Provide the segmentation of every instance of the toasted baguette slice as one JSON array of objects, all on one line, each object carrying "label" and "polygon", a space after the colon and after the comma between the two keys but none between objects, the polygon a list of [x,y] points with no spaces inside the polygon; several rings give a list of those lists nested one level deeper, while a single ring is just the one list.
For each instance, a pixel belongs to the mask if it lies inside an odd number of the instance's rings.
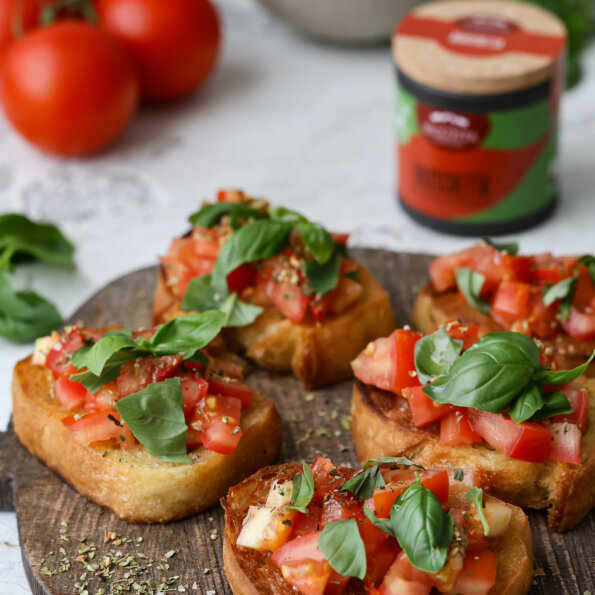
[{"label": "toasted baguette slice", "polygon": [[[337,382],[352,377],[350,363],[370,340],[390,333],[396,326],[394,315],[387,295],[368,270],[358,264],[358,281],[363,285],[363,291],[358,301],[346,311],[338,315],[329,315],[320,326],[313,323],[292,323],[273,307],[267,307],[255,322],[245,327],[225,329],[223,333],[229,347],[244,354],[257,364],[268,370],[284,373],[292,372],[306,388],[314,388]],[[182,314],[179,301],[167,288],[162,274],[157,284],[154,302],[153,323],[160,324]]]},{"label": "toasted baguette slice", "polygon": [[[285,581],[279,569],[271,560],[270,554],[238,546],[236,542],[250,505],[261,505],[265,502],[271,483],[276,479],[281,481],[293,479],[301,471],[303,466],[293,463],[263,468],[252,476],[230,489],[226,497],[221,500],[225,513],[225,528],[223,548],[224,567],[228,581],[235,595],[295,595],[298,591]],[[530,588],[533,572],[533,547],[528,519],[520,509],[514,506],[508,505],[513,511],[512,518],[507,532],[495,540],[494,549],[498,556],[497,582],[490,591],[490,595],[525,595]],[[351,581],[344,593],[348,595],[367,592],[355,581]]]},{"label": "toasted baguette slice", "polygon": [[580,379],[576,382],[588,391],[590,398],[589,421],[588,430],[583,437],[581,466],[549,460],[539,464],[513,459],[485,444],[449,446],[440,443],[437,423],[418,429],[412,424],[409,404],[404,398],[358,381],[354,385],[351,410],[351,426],[358,459],[362,461],[381,456],[406,456],[425,466],[445,466],[475,469],[478,485],[497,498],[524,508],[547,509],[550,529],[561,532],[574,527],[595,505],[595,456],[595,379]]},{"label": "toasted baguette slice", "polygon": [[[457,319],[463,322],[480,324],[480,336],[493,332],[506,330],[492,318],[474,309],[461,300],[457,292],[453,290],[442,293],[437,293],[430,282],[421,291],[416,298],[411,315],[411,322],[414,328],[424,333],[428,333],[443,323]],[[559,333],[550,339],[540,339],[546,348],[551,348],[559,369],[568,370],[584,363],[595,349],[595,341],[580,341],[564,333]],[[595,376],[595,361],[588,367],[587,376]]]},{"label": "toasted baguette slice", "polygon": [[108,442],[97,443],[87,446],[75,440],[68,429],[60,420],[69,413],[59,407],[51,396],[52,373],[44,367],[32,364],[30,357],[17,363],[12,382],[14,429],[22,444],[34,455],[43,461],[82,494],[110,509],[120,517],[135,522],[147,523],[172,521],[200,512],[213,506],[229,487],[264,465],[272,463],[279,453],[281,441],[281,419],[272,401],[259,392],[255,392],[251,408],[243,414],[241,422],[243,435],[233,454],[226,456],[210,451],[201,446],[190,453],[193,465],[177,464],[163,461],[151,455],[139,443],[130,450],[123,450]]}]

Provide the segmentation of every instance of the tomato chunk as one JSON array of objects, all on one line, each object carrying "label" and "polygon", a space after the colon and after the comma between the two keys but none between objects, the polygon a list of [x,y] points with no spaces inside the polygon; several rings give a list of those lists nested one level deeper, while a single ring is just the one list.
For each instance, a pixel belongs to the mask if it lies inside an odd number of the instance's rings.
[{"label": "tomato chunk", "polygon": [[54,393],[57,400],[63,408],[71,410],[82,406],[88,394],[87,389],[81,384],[71,380],[67,377],[61,377],[54,384]]},{"label": "tomato chunk", "polygon": [[497,562],[497,555],[493,552],[489,550],[474,551],[465,557],[462,568],[458,576],[455,585],[448,595],[487,595],[496,582]]},{"label": "tomato chunk", "polygon": [[122,367],[120,374],[116,381],[120,398],[142,390],[150,384],[162,381],[172,376],[182,362],[182,356],[164,356],[153,358],[143,358],[138,360],[126,362]]},{"label": "tomato chunk", "polygon": [[117,411],[113,409],[86,414],[78,419],[73,415],[63,419],[62,421],[70,430],[74,439],[83,444],[88,444],[99,441],[103,441],[115,438],[119,440],[123,447],[125,442],[134,443],[134,439],[131,432],[127,426],[121,423],[121,419]]},{"label": "tomato chunk", "polygon": [[447,333],[453,338],[457,340],[463,340],[464,342],[462,348],[463,351],[467,350],[479,340],[479,325],[474,323],[461,323],[457,321],[449,321],[444,326]]},{"label": "tomato chunk", "polygon": [[253,395],[252,391],[244,384],[237,380],[222,378],[208,378],[209,393],[213,394],[236,398],[240,400],[242,405],[242,410],[246,411],[251,407]]},{"label": "tomato chunk", "polygon": [[86,337],[76,328],[61,337],[59,341],[55,344],[49,352],[46,358],[45,364],[53,373],[55,378],[62,376],[68,376],[80,372],[71,363],[73,353],[77,350],[85,345]]},{"label": "tomato chunk", "polygon": [[313,499],[317,504],[321,505],[330,491],[340,488],[346,479],[333,463],[330,459],[318,455],[311,466],[315,484],[315,489]]},{"label": "tomato chunk", "polygon": [[417,569],[412,565],[404,552],[401,552],[390,567],[378,590],[379,595],[428,595],[432,589],[432,585],[429,574]]},{"label": "tomato chunk", "polygon": [[248,263],[244,263],[229,273],[226,278],[229,292],[237,292],[240,296],[245,289],[255,284],[257,273],[256,267]]},{"label": "tomato chunk", "polygon": [[181,379],[180,385],[184,401],[184,407],[183,409],[186,420],[192,417],[196,404],[207,395],[209,385],[204,379],[194,376],[189,376]]},{"label": "tomato chunk", "polygon": [[564,395],[568,398],[574,412],[570,414],[561,414],[552,418],[554,422],[562,423],[566,421],[571,424],[576,424],[580,429],[583,434],[587,431],[589,412],[589,399],[587,391],[570,388],[564,388],[566,389],[561,389]]},{"label": "tomato chunk", "polygon": [[494,320],[507,329],[511,329],[515,322],[523,320],[527,318],[529,310],[529,299],[531,295],[531,286],[526,283],[507,281],[500,284],[497,289],[491,306],[490,313]]},{"label": "tomato chunk", "polygon": [[551,426],[553,436],[549,458],[566,463],[581,464],[581,457],[582,435],[581,431],[576,424],[565,423],[553,423]]},{"label": "tomato chunk", "polygon": [[463,411],[450,412],[449,414],[442,418],[440,426],[440,443],[454,446],[458,445],[478,443],[482,443],[482,436],[472,429],[467,416]]},{"label": "tomato chunk", "polygon": [[422,427],[445,417],[453,410],[453,406],[449,404],[442,404],[431,399],[423,391],[423,386],[417,386],[415,387],[407,387],[403,389],[403,395],[408,401],[411,412],[412,421],[416,427]]}]

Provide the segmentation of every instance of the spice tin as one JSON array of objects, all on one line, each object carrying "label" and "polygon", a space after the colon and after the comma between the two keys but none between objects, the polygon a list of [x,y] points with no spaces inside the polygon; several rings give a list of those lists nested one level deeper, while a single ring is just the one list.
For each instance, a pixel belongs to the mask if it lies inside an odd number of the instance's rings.
[{"label": "spice tin", "polygon": [[566,33],[563,23],[552,14],[534,5],[517,2],[490,0],[447,0],[423,5],[408,14],[398,26],[393,39],[393,54],[397,69],[396,139],[397,149],[398,195],[403,207],[416,220],[439,230],[464,235],[511,233],[538,223],[552,212],[557,196],[556,164],[559,99],[562,91]]}]

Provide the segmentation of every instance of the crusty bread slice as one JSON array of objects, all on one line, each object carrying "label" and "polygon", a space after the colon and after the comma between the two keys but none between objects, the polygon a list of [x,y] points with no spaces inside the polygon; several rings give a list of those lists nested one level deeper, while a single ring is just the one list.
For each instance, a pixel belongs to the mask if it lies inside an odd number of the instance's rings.
[{"label": "crusty bread slice", "polygon": [[108,442],[97,443],[87,446],[76,441],[61,420],[68,412],[60,408],[51,397],[51,372],[44,367],[32,364],[30,357],[16,364],[13,379],[13,422],[16,434],[27,449],[59,474],[79,492],[111,510],[120,517],[135,522],[151,523],[172,521],[210,508],[224,495],[229,487],[264,465],[274,462],[280,450],[281,438],[281,419],[272,401],[259,392],[255,392],[251,408],[242,415],[241,424],[243,435],[234,452],[228,456],[215,453],[201,446],[190,453],[193,465],[177,464],[163,461],[151,455],[139,443],[130,450],[123,450]]},{"label": "crusty bread slice", "polygon": [[[223,334],[230,349],[241,352],[257,364],[268,370],[285,373],[292,372],[306,388],[315,388],[350,378],[352,374],[350,363],[368,342],[379,336],[387,336],[396,326],[394,315],[387,295],[368,270],[358,264],[358,281],[363,285],[363,291],[358,301],[346,311],[338,315],[329,315],[320,325],[310,322],[296,324],[292,323],[273,307],[267,307],[255,322],[245,327],[225,329]],[[167,288],[162,274],[158,281],[155,294],[153,316],[155,324],[160,324],[181,314],[180,302]]]},{"label": "crusty bread slice", "polygon": [[[234,595],[295,595],[296,590],[284,580],[278,567],[272,563],[270,554],[235,545],[250,505],[264,505],[271,483],[275,480],[289,480],[302,470],[301,465],[293,463],[263,468],[247,479],[230,489],[226,497],[221,502],[225,512],[225,528],[223,548],[224,569]],[[494,542],[494,549],[498,556],[497,581],[489,595],[525,595],[530,588],[533,572],[533,548],[530,529],[527,517],[519,508],[507,504],[513,511],[511,522],[507,531]],[[344,594],[348,595],[367,592],[355,581],[351,581]]]},{"label": "crusty bread slice", "polygon": [[[445,322],[457,319],[463,322],[476,323],[480,325],[480,336],[505,329],[492,318],[472,308],[460,298],[457,292],[453,290],[441,293],[437,293],[430,282],[421,291],[416,298],[411,315],[411,322],[414,328],[424,333],[430,332]],[[571,337],[565,333],[559,333],[550,339],[540,339],[546,348],[551,348],[559,369],[565,370],[573,368],[584,363],[595,349],[595,340],[589,341],[580,341]],[[587,369],[587,376],[595,376],[595,361]]]},{"label": "crusty bread slice", "polygon": [[543,463],[533,463],[510,458],[485,444],[463,445],[454,447],[441,444],[439,438],[438,423],[417,429],[412,423],[408,402],[403,398],[356,380],[354,387],[351,410],[351,426],[358,459],[362,461],[381,456],[407,456],[425,466],[444,466],[474,469],[480,486],[495,497],[524,508],[547,509],[550,529],[561,532],[573,527],[595,506],[595,398],[595,379],[580,378],[577,382],[588,391],[590,397],[589,426],[583,438],[583,460],[580,466],[548,460]]}]

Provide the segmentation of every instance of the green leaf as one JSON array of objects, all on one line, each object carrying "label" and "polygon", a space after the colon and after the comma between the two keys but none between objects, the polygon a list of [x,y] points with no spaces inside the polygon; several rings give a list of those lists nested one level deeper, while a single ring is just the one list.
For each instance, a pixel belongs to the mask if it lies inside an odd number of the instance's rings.
[{"label": "green leaf", "polygon": [[326,525],[319,536],[318,543],[318,548],[326,558],[332,568],[341,575],[363,579],[367,570],[367,563],[365,547],[355,519],[335,521]]},{"label": "green leaf", "polygon": [[123,349],[134,349],[136,345],[135,341],[129,336],[125,334],[117,335],[112,334],[101,337],[93,346],[80,348],[73,353],[72,360],[72,364],[78,369],[88,368],[91,373],[97,376],[101,375],[105,365],[112,356]]},{"label": "green leaf", "polygon": [[570,370],[553,371],[551,370],[542,370],[536,373],[534,377],[535,381],[543,385],[562,385],[572,382],[585,373],[589,365],[595,356],[595,351],[594,351],[586,362]]},{"label": "green leaf", "polygon": [[193,278],[190,282],[182,302],[182,311],[197,311],[201,312],[207,310],[218,309],[229,294],[226,287],[224,290],[218,289],[213,285],[211,274]]},{"label": "green leaf", "polygon": [[586,266],[589,275],[592,283],[595,285],[595,256],[587,254],[579,258],[578,262]]},{"label": "green leaf", "polygon": [[339,279],[339,274],[341,262],[341,258],[338,253],[334,253],[328,261],[323,264],[316,262],[307,262],[305,269],[305,273],[308,281],[313,290],[319,295],[323,295],[333,290],[337,286]]},{"label": "green leaf", "polygon": [[439,501],[435,495],[418,481],[405,490],[398,498],[391,511],[390,522],[397,539],[412,565],[425,572],[436,573],[444,567],[449,546],[453,536],[453,529],[454,525],[452,517],[445,513]]},{"label": "green leaf", "polygon": [[486,237],[481,237],[482,242],[492,247],[498,251],[501,252],[512,255],[518,254],[519,246],[517,242],[502,243],[497,243],[493,242],[490,238]]},{"label": "green leaf", "polygon": [[20,214],[6,214],[0,216],[0,270],[11,269],[13,264],[20,261],[35,259],[66,268],[74,268],[74,262],[73,257],[74,247],[54,225],[37,223]]},{"label": "green leaf", "polygon": [[484,530],[484,534],[488,537],[490,530],[489,523],[488,523],[483,510],[483,490],[477,487],[473,487],[472,489],[467,492],[465,496],[466,500],[475,504],[476,509],[480,520]]},{"label": "green leaf", "polygon": [[288,209],[284,207],[271,207],[269,211],[271,219],[294,225],[298,223],[309,223],[308,219],[302,215],[295,211]]},{"label": "green leaf", "polygon": [[342,484],[340,491],[348,491],[355,495],[359,500],[365,500],[372,497],[375,488],[384,486],[385,482],[381,473],[379,465],[375,465],[358,471],[353,477]]},{"label": "green leaf", "polygon": [[172,378],[165,381],[151,384],[141,391],[124,397],[116,403],[116,407],[123,421],[131,430],[135,437],[146,449],[151,454],[163,460],[177,463],[192,464],[191,459],[187,456],[186,447],[188,435],[188,429],[183,412],[184,402],[180,384],[180,378]]},{"label": "green leaf", "polygon": [[308,222],[298,222],[295,226],[302,237],[306,246],[315,258],[318,263],[322,265],[328,261],[333,254],[335,243],[331,235],[321,226],[317,224]]},{"label": "green leaf", "polygon": [[290,505],[286,508],[297,510],[305,514],[309,514],[307,507],[310,503],[314,494],[314,480],[311,468],[308,464],[303,463],[303,474],[299,474],[294,478],[292,495]]},{"label": "green leaf", "polygon": [[223,323],[223,327],[240,327],[248,325],[254,322],[263,311],[262,307],[247,303],[240,300],[235,292],[226,298],[219,308],[225,315],[225,319]]},{"label": "green leaf", "polygon": [[364,504],[363,508],[364,514],[369,521],[375,526],[383,532],[388,535],[392,537],[396,537],[393,530],[389,519],[381,518],[376,517],[375,513],[373,512]]},{"label": "green leaf", "polygon": [[463,340],[456,340],[449,335],[443,327],[437,331],[421,338],[415,345],[414,358],[418,379],[421,384],[427,384],[433,377],[441,375],[446,372],[459,355],[462,349],[464,342]]},{"label": "green leaf", "polygon": [[543,394],[544,403],[542,407],[531,417],[531,421],[536,421],[549,418],[557,415],[573,413],[573,409],[567,397],[559,390],[551,393]]},{"label": "green leaf", "polygon": [[62,324],[62,318],[54,305],[36,293],[31,291],[15,292],[11,287],[8,281],[4,276],[0,275],[0,336],[14,342],[27,342],[48,334]]},{"label": "green leaf", "polygon": [[542,301],[548,307],[556,301],[561,299],[559,314],[563,320],[567,320],[573,302],[576,289],[577,281],[574,277],[569,277],[552,286],[547,286],[543,289],[542,296]]},{"label": "green leaf", "polygon": [[363,468],[365,470],[375,463],[382,464],[394,465],[399,466],[414,466],[422,470],[426,470],[423,466],[403,456],[397,457],[381,457],[369,459],[364,465]]},{"label": "green leaf", "polygon": [[489,314],[490,310],[490,306],[481,296],[481,290],[485,281],[485,277],[480,273],[468,268],[456,268],[455,275],[457,285],[464,297],[466,301],[472,308],[476,309],[485,314]]},{"label": "green leaf", "polygon": [[120,374],[121,368],[121,364],[117,364],[111,366],[105,367],[100,375],[96,375],[91,372],[87,371],[71,375],[70,380],[80,383],[92,394],[94,394],[101,389],[104,385],[117,379]]},{"label": "green leaf", "polygon": [[423,389],[425,394],[435,401],[497,413],[504,411],[517,395],[521,393],[533,378],[534,371],[539,367],[539,351],[532,339],[523,334],[504,331],[483,336],[473,347],[466,351],[452,364],[447,373]]},{"label": "green leaf", "polygon": [[510,407],[510,417],[517,423],[521,423],[529,419],[544,406],[544,401],[541,387],[535,384],[531,383],[517,396]]},{"label": "green leaf", "polygon": [[238,219],[250,220],[263,219],[267,218],[267,214],[260,210],[253,208],[241,203],[233,203],[221,202],[219,203],[211,203],[203,205],[198,211],[190,216],[189,220],[192,225],[205,228],[209,228],[219,223],[222,217],[226,216],[230,216],[232,220],[232,226],[234,229]]}]

